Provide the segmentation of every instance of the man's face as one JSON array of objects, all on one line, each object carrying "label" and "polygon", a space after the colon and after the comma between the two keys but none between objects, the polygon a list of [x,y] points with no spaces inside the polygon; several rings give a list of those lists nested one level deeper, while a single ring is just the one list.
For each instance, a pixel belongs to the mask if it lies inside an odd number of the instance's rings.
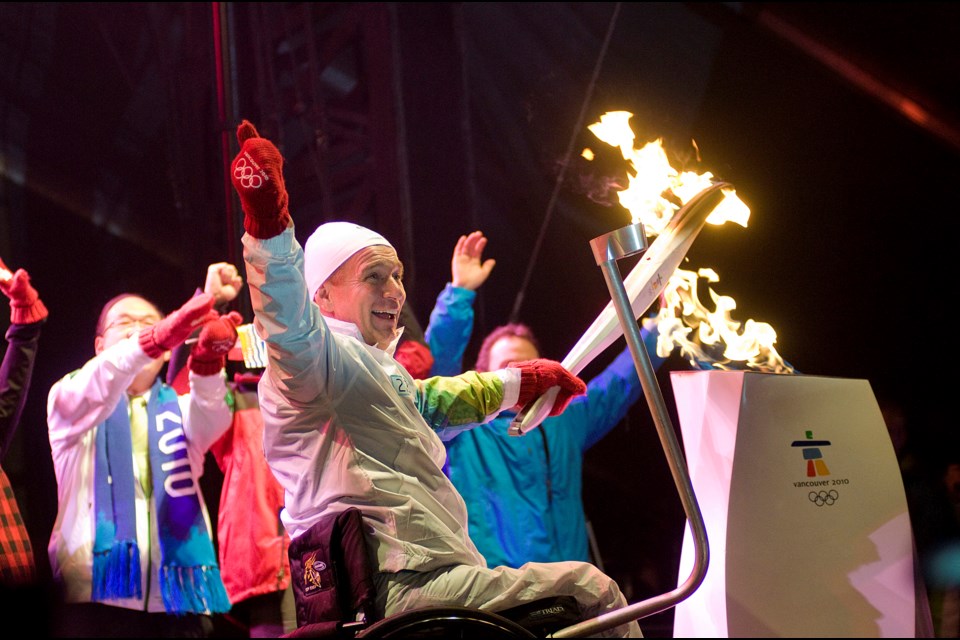
[{"label": "man's face", "polygon": [[[156,324],[162,317],[159,311],[150,302],[135,296],[129,296],[118,300],[106,313],[103,333],[95,338],[95,352],[98,354],[116,343]],[[169,352],[152,361],[139,373],[133,386],[139,388],[145,385],[148,389],[156,378],[165,362],[169,357]]]},{"label": "man's face", "polygon": [[376,245],[360,250],[339,267],[318,290],[315,299],[322,313],[327,316],[357,325],[366,343],[385,349],[396,335],[400,310],[405,302],[405,291],[402,283],[403,267],[394,249],[385,245]]},{"label": "man's face", "polygon": [[507,367],[511,363],[519,362],[539,358],[539,353],[533,344],[527,339],[515,336],[504,336],[496,341],[491,347],[489,357],[489,369],[493,371]]},{"label": "man's face", "polygon": [[97,337],[95,344],[96,354],[116,343],[137,333],[141,330],[155,325],[161,318],[159,311],[150,303],[143,299],[136,296],[128,296],[117,301],[108,311],[105,317],[104,329],[101,335]]}]

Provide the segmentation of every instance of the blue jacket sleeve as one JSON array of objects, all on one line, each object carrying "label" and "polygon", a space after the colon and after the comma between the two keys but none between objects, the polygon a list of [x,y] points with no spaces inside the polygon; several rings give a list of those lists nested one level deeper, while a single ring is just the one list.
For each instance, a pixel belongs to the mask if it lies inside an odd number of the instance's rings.
[{"label": "blue jacket sleeve", "polygon": [[[584,452],[610,432],[626,415],[629,409],[642,395],[642,387],[629,348],[625,348],[604,371],[589,382],[586,396],[576,399],[559,418],[567,418],[568,424],[561,427],[576,430]],[[649,331],[645,327],[641,331],[641,337],[654,370],[658,370],[665,360],[656,354],[657,331]]]},{"label": "blue jacket sleeve", "polygon": [[428,326],[425,332],[425,338],[434,358],[434,363],[431,372],[432,376],[452,376],[462,373],[464,369],[462,360],[473,330],[474,316],[473,305],[477,292],[454,286],[448,283],[438,297],[434,308],[431,312]]}]

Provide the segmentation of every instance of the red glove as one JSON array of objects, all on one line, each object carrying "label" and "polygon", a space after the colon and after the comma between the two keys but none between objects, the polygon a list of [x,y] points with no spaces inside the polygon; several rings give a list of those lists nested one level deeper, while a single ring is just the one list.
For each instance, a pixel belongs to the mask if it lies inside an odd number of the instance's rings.
[{"label": "red glove", "polygon": [[141,347],[146,354],[153,358],[158,358],[164,353],[183,343],[195,329],[218,316],[213,307],[215,300],[212,294],[202,294],[192,298],[179,309],[161,320],[155,325],[140,332],[138,340]]},{"label": "red glove", "polygon": [[245,216],[244,227],[249,234],[260,239],[272,238],[283,232],[289,224],[288,199],[282,172],[283,158],[276,146],[268,140],[260,137],[253,124],[245,119],[236,130],[241,149],[231,164],[231,177],[233,185],[239,196]]},{"label": "red glove", "polygon": [[188,360],[188,366],[191,371],[200,375],[212,375],[218,373],[226,365],[226,356],[236,343],[238,336],[236,327],[242,323],[242,317],[236,310],[207,322],[202,328],[197,343],[193,348]]},{"label": "red glove", "polygon": [[560,363],[545,359],[536,359],[509,364],[509,367],[520,369],[521,377],[521,384],[518,402],[518,406],[522,407],[535,400],[554,386],[561,387],[549,415],[554,416],[561,414],[573,398],[586,393],[586,385],[582,380],[565,369]]},{"label": "red glove", "polygon": [[411,375],[414,379],[424,379],[428,377],[434,362],[434,358],[428,347],[422,343],[412,340],[403,340],[396,349],[394,357]]},{"label": "red glove", "polygon": [[[5,274],[0,275],[0,291],[10,299],[11,312],[10,322],[14,324],[32,324],[48,318],[48,311],[40,299],[36,290],[30,283],[29,274],[23,269],[19,269],[8,279],[4,278]],[[5,264],[0,259],[0,270],[10,273]]]}]

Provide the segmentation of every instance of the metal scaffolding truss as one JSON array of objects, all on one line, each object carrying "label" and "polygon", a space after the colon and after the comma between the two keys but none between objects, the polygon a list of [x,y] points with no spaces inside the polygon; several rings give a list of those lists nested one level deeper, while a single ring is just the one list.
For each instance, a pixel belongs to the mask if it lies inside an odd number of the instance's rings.
[{"label": "metal scaffolding truss", "polygon": [[238,3],[230,6],[231,49],[234,62],[237,102],[236,119],[254,119],[262,134],[274,140],[285,157],[285,181],[291,197],[291,210],[301,231],[330,220],[349,220],[372,227],[398,242],[407,236],[403,229],[410,217],[404,168],[403,111],[398,85],[393,8],[385,3]]}]

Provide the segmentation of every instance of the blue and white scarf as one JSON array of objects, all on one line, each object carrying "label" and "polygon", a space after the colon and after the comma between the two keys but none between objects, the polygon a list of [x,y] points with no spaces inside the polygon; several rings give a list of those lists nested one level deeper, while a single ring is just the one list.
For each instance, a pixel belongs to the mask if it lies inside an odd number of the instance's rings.
[{"label": "blue and white scarf", "polygon": [[[161,557],[159,576],[164,605],[168,613],[222,613],[230,610],[230,603],[222,582],[215,552],[201,508],[198,485],[191,471],[177,395],[173,389],[158,380],[152,389],[147,407],[149,451],[154,501],[156,505]],[[133,597],[142,598],[140,556],[136,534],[135,483],[130,425],[127,402],[120,402],[112,415],[98,427],[96,446],[95,492],[96,530],[94,550],[92,601],[102,601]]]}]

